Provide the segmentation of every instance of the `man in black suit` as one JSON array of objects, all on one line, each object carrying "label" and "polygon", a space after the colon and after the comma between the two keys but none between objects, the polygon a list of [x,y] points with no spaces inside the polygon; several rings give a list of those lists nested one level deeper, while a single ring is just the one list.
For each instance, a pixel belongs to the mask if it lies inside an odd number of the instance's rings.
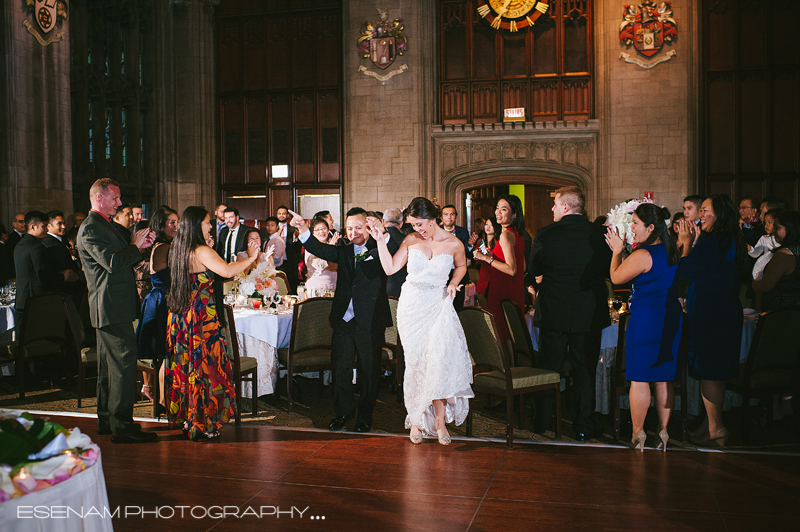
[{"label": "man in black suit", "polygon": [[26,232],[25,217],[25,213],[16,213],[12,220],[12,230],[8,237],[7,244],[11,253],[13,254],[15,247],[19,243]]},{"label": "man in black suit", "polygon": [[[592,415],[594,404],[595,375],[602,329],[610,324],[605,279],[609,272],[611,253],[605,242],[603,229],[588,221],[584,215],[585,197],[579,187],[564,187],[557,190],[552,210],[555,223],[537,230],[530,259],[532,275],[541,278],[536,317],[540,327],[540,368],[561,372],[568,347],[572,360],[572,371],[578,394],[577,408],[578,412],[574,426],[578,441],[585,441],[591,438],[595,429]],[[534,430],[541,432],[548,428],[552,416],[553,394],[543,394],[534,419]]]},{"label": "man in black suit", "polygon": [[76,306],[80,305],[81,299],[87,288],[86,281],[81,270],[64,241],[64,235],[66,231],[64,213],[54,209],[48,213],[47,233],[42,242],[46,249],[46,253],[52,267],[60,274],[57,278],[56,287],[57,291],[69,294],[72,298]]},{"label": "man in black suit", "polygon": [[[338,264],[337,284],[329,321],[333,329],[332,354],[335,416],[328,428],[333,431],[344,430],[347,422],[354,417],[356,411],[352,383],[354,360],[358,356],[358,380],[361,387],[355,432],[369,432],[372,422],[372,415],[380,384],[381,353],[386,327],[393,325],[386,292],[386,276],[380,262],[376,243],[370,238],[366,228],[366,211],[356,207],[348,211],[345,224],[347,235],[351,243],[345,246],[333,246],[319,242],[316,238],[312,238],[307,223],[300,215],[293,213],[292,225],[300,231],[299,239],[310,253],[324,260]],[[389,250],[392,254],[399,248],[387,236]]]},{"label": "man in black suit", "polygon": [[[463,243],[465,252],[467,259],[472,259],[472,248],[469,244],[469,234],[468,230],[455,224],[457,215],[457,211],[454,205],[447,205],[441,209],[442,225],[441,227],[456,237]],[[453,301],[454,308],[458,311],[463,309],[465,294],[463,289],[456,292],[456,295]],[[469,282],[469,277],[467,273],[459,284],[464,285]]]},{"label": "man in black suit", "polygon": [[292,216],[286,206],[280,205],[276,211],[276,217],[278,221],[278,234],[285,244],[285,259],[282,265],[278,269],[285,272],[292,292],[295,292],[299,282],[298,269],[299,263],[303,260],[301,252],[302,247],[302,243],[297,240],[297,229],[290,224]]},{"label": "man in black suit", "polygon": [[132,209],[130,204],[121,204],[116,210],[116,212],[112,220],[112,225],[116,231],[117,230],[124,240],[129,244],[132,236],[131,229],[134,223]]},{"label": "man in black suit", "polygon": [[27,232],[23,235],[14,252],[14,259],[16,271],[16,294],[15,307],[17,315],[17,323],[21,324],[26,302],[30,297],[55,290],[58,274],[47,259],[45,248],[41,242],[46,233],[47,215],[39,211],[31,211],[25,214],[24,222]]},{"label": "man in black suit", "polygon": [[[403,223],[403,214],[401,210],[397,208],[391,208],[384,211],[383,216],[383,224],[389,235],[391,240],[398,248],[406,236],[401,230]],[[387,294],[390,296],[399,297],[404,282],[407,276],[407,268],[405,265],[397,272],[389,276],[387,280]]]},{"label": "man in black suit", "polygon": [[239,211],[234,207],[226,207],[224,213],[226,227],[222,228],[216,246],[216,251],[226,262],[230,263],[236,254],[247,249],[247,236],[249,232],[248,228],[243,227],[240,221]]}]

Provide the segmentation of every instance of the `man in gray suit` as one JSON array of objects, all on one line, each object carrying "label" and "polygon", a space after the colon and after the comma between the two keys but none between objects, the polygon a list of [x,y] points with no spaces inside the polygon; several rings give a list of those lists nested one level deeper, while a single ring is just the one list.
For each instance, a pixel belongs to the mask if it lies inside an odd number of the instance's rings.
[{"label": "man in gray suit", "polygon": [[79,228],[77,244],[88,285],[91,322],[97,332],[98,370],[97,401],[98,434],[113,434],[112,443],[137,443],[156,440],[157,434],[143,431],[132,420],[137,357],[135,336],[132,323],[136,317],[137,307],[136,287],[133,266],[142,260],[142,251],[152,245],[155,234],[146,228],[134,234],[130,244],[113,228],[111,220],[121,203],[119,183],[109,178],[97,179],[90,189],[91,212]]}]

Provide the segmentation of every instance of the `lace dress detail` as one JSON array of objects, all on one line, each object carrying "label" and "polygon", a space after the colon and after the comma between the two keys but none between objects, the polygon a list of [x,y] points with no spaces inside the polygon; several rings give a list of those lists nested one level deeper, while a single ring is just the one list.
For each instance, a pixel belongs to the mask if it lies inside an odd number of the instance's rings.
[{"label": "lace dress detail", "polygon": [[472,367],[463,330],[446,288],[448,277],[453,267],[453,256],[449,254],[438,254],[429,259],[421,250],[411,248],[408,257],[408,277],[402,288],[397,311],[397,325],[405,356],[404,393],[406,409],[408,413],[405,423],[407,429],[416,424],[424,434],[436,436],[436,418],[432,400],[447,399],[445,422],[460,425],[466,419],[469,409],[469,398],[474,397],[471,387],[472,379]]}]

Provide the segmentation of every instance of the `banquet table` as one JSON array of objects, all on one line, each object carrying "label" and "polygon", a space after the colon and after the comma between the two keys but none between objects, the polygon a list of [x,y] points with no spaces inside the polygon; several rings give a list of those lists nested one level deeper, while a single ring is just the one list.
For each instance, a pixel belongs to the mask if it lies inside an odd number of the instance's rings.
[{"label": "banquet table", "polygon": [[64,481],[41,491],[37,491],[0,503],[0,530],[6,531],[33,532],[112,532],[113,528],[111,514],[117,510],[109,506],[101,456],[98,456],[97,462],[92,466]]},{"label": "banquet table", "polygon": [[[292,325],[292,312],[275,314],[263,309],[255,310],[248,308],[235,308],[234,313],[235,324],[241,355],[256,358],[258,363],[257,378],[257,389],[259,395],[274,394],[279,374],[278,349],[288,347],[290,341]],[[252,397],[252,385],[245,381],[242,385],[242,397]]]},{"label": "banquet table", "polygon": [[[0,305],[0,343],[11,343],[14,339],[15,332],[16,312],[13,303],[5,305]],[[0,375],[5,376],[10,376],[14,374],[13,362],[9,359],[5,360],[0,359]]]}]

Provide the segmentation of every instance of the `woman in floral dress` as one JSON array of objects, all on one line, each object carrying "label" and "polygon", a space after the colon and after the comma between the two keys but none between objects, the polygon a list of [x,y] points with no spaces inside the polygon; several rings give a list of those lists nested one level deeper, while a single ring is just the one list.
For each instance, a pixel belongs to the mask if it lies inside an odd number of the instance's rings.
[{"label": "woman in floral dress", "polygon": [[165,388],[168,418],[172,426],[181,425],[186,435],[193,441],[217,437],[220,429],[235,412],[235,390],[232,381],[232,365],[227,356],[222,306],[216,303],[212,272],[226,278],[232,277],[246,270],[256,260],[259,250],[257,244],[251,242],[248,247],[248,259],[228,264],[211,248],[206,245],[210,235],[211,225],[209,214],[203,207],[194,206],[186,208],[181,217],[178,232],[170,250],[169,263],[172,279],[167,302],[169,307]]}]

